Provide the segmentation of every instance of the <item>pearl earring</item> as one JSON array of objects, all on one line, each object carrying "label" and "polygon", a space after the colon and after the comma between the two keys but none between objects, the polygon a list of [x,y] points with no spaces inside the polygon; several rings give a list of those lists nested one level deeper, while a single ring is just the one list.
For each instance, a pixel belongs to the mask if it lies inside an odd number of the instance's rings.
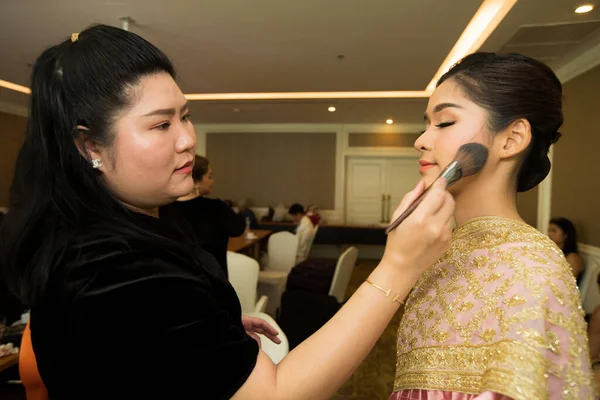
[{"label": "pearl earring", "polygon": [[90,161],[90,162],[93,168],[96,169],[100,168],[102,165],[101,160],[99,159],[94,159]]}]

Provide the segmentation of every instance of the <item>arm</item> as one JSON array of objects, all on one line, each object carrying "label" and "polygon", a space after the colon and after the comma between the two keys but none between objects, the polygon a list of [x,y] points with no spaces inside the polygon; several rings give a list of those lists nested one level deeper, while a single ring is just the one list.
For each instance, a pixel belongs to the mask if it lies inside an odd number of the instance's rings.
[{"label": "arm", "polygon": [[223,202],[217,199],[219,208],[220,222],[222,225],[224,230],[229,237],[236,237],[242,235],[244,232],[246,227],[244,218],[240,215],[237,214]]},{"label": "arm", "polygon": [[[440,184],[436,185],[416,211],[394,231],[390,233],[382,261],[369,277],[372,282],[391,290],[392,295],[388,298],[380,291],[367,283],[363,283],[351,298],[333,318],[317,332],[296,348],[278,365],[274,366],[263,353],[259,354],[256,365],[251,375],[233,398],[246,400],[261,399],[329,399],[365,358],[398,309],[400,304],[391,300],[395,294],[403,301],[421,273],[446,251],[451,235],[451,221],[454,204],[450,196]],[[420,183],[416,190],[407,195],[395,214],[395,218],[422,192],[424,184]]]},{"label": "arm", "polygon": [[590,357],[593,362],[598,359],[600,355],[600,307],[598,307],[593,311],[588,327],[589,344],[590,352]]},{"label": "arm", "polygon": [[580,274],[583,270],[583,261],[580,255],[576,253],[569,253],[566,258],[572,270],[574,277],[577,279]]}]

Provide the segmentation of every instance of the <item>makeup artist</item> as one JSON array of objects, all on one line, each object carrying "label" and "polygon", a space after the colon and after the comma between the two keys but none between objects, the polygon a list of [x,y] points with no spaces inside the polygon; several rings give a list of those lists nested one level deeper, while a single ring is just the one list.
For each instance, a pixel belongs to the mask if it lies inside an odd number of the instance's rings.
[{"label": "makeup artist", "polygon": [[[195,155],[195,135],[185,98],[174,79],[172,62],[157,48],[133,33],[99,24],[45,50],[34,64],[31,82],[32,91],[26,138],[18,156],[9,212],[0,230],[2,265],[10,276],[13,289],[31,309],[31,337],[39,371],[51,399],[231,399],[328,399],[363,361],[421,274],[448,249],[454,201],[441,181],[430,191],[414,213],[389,236],[382,261],[344,306],[324,327],[288,354],[276,367],[248,334],[270,329],[259,322],[243,326],[239,301],[231,285],[224,279],[214,258],[201,249],[190,250],[189,238],[158,216],[158,208],[189,194],[194,185],[189,166]],[[396,216],[425,189],[422,182],[403,199]]]}]

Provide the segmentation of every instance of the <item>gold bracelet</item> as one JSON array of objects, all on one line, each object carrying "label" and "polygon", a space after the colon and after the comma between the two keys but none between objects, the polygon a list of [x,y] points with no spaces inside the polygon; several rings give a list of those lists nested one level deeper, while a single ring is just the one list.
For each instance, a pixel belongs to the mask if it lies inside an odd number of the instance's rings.
[{"label": "gold bracelet", "polygon": [[[386,289],[372,282],[368,279],[367,278],[365,282],[366,282],[375,288],[383,292],[384,293],[386,298],[389,298],[391,294],[391,289]],[[397,295],[392,298],[392,301],[399,303],[401,306],[404,302],[401,300],[399,295]]]}]

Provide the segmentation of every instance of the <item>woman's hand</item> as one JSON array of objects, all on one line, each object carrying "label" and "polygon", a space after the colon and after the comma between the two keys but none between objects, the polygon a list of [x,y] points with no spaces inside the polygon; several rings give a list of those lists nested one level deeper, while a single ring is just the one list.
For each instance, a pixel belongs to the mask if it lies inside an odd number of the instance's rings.
[{"label": "woman's hand", "polygon": [[[446,182],[441,179],[434,183],[423,200],[410,216],[399,226],[388,235],[384,256],[380,265],[388,270],[402,268],[401,274],[409,274],[415,281],[428,267],[432,265],[449,249],[452,231],[452,224],[454,209],[454,199],[446,190]],[[396,219],[425,189],[424,181],[420,181],[415,188],[404,197],[401,203],[394,213],[392,220]]]},{"label": "woman's hand", "polygon": [[260,348],[261,344],[261,338],[256,334],[261,334],[265,336],[273,342],[277,344],[281,344],[281,340],[276,336],[280,333],[263,319],[256,317],[242,316],[242,323],[248,335],[258,342]]}]

